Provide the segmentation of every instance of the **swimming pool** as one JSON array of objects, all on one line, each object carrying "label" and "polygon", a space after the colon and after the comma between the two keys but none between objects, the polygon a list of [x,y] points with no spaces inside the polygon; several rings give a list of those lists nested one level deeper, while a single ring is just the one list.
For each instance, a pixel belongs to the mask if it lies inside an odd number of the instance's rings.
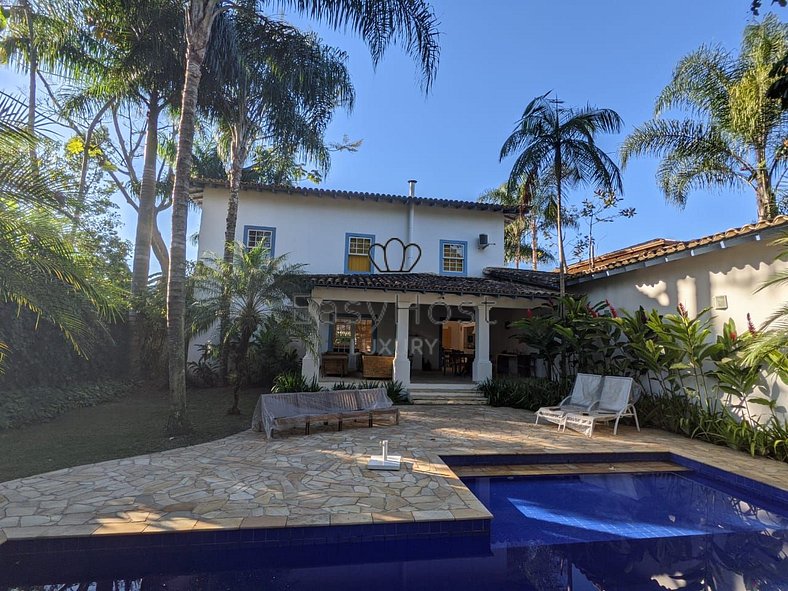
[{"label": "swimming pool", "polygon": [[651,474],[591,474],[552,476],[463,478],[464,482],[494,515],[488,537],[454,535],[358,543],[326,542],[321,537],[301,546],[279,547],[242,544],[195,548],[185,551],[166,546],[69,553],[34,558],[27,565],[0,563],[0,587],[24,589],[46,584],[70,585],[64,589],[124,590],[156,588],[181,589],[351,590],[360,589],[380,591],[415,589],[445,590],[637,590],[682,589],[726,591],[788,589],[788,518],[783,500],[768,494],[768,489],[748,490],[728,481],[697,471]]}]

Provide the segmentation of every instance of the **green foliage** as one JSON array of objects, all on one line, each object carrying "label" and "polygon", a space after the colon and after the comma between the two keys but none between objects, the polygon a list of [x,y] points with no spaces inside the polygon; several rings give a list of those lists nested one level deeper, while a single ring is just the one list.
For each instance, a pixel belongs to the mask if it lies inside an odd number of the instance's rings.
[{"label": "green foliage", "polygon": [[291,346],[291,340],[287,335],[287,331],[272,319],[268,319],[253,337],[249,351],[250,383],[266,386],[272,384],[275,377],[280,374],[298,371],[300,366],[300,361],[297,350]]},{"label": "green foliage", "polygon": [[210,387],[217,385],[218,381],[218,350],[210,343],[203,343],[196,348],[200,351],[200,356],[197,361],[191,361],[186,364],[189,371],[187,374],[201,386]]},{"label": "green foliage", "polygon": [[[784,141],[788,112],[782,111],[779,100],[768,96],[770,88],[778,79],[775,69],[788,50],[788,26],[771,13],[761,21],[745,27],[739,54],[735,55],[718,46],[703,46],[681,59],[674,70],[673,77],[656,101],[654,118],[635,129],[623,143],[621,153],[623,166],[634,156],[647,155],[661,157],[656,178],[667,200],[683,208],[691,191],[735,187],[753,190],[756,195],[759,219],[770,219],[779,213],[777,205],[785,192],[784,181],[786,166]],[[663,113],[677,108],[686,110],[690,116],[684,119],[662,118]]]},{"label": "green foliage", "polygon": [[132,383],[120,381],[100,381],[95,383],[66,386],[52,386],[5,390],[0,398],[0,430],[18,427],[23,425],[50,420],[74,408],[92,406],[117,399],[131,394],[136,386]]},{"label": "green foliage", "polygon": [[405,405],[410,404],[407,394],[401,382],[389,380],[387,381],[372,381],[350,382],[338,382],[333,384],[331,390],[356,390],[385,388],[389,397],[394,404]]},{"label": "green foliage", "polygon": [[[766,376],[781,372],[785,358],[771,350],[762,355],[752,355],[753,345],[759,337],[753,326],[739,334],[732,319],[725,324],[721,335],[712,340],[711,319],[708,308],[692,318],[680,304],[676,314],[660,315],[655,309],[648,313],[641,308],[634,313],[620,312],[607,302],[590,305],[585,297],[567,297],[552,305],[543,306],[515,324],[522,331],[518,339],[536,349],[536,353],[552,368],[561,364],[560,375],[569,382],[576,372],[633,376],[646,391],[637,404],[642,423],[758,455],[788,460],[788,424],[776,415],[776,401],[767,395]],[[517,382],[494,380],[481,386],[492,403],[534,409],[551,403],[530,405],[529,398],[521,393]],[[752,413],[759,406],[764,412]]]},{"label": "green foliage", "polygon": [[788,463],[788,422],[771,416],[766,422],[742,420],[731,411],[727,406],[714,404],[713,400],[699,401],[677,393],[667,393],[658,395],[646,394],[638,401],[638,412],[642,424],[659,428],[718,445],[722,445],[757,456],[769,457]]},{"label": "green foliage", "polygon": [[529,378],[517,379],[489,378],[479,385],[479,389],[488,400],[491,406],[504,406],[524,409],[534,411],[543,406],[555,406],[565,397],[568,392],[567,386],[544,378]]},{"label": "green foliage", "polygon": [[272,393],[310,392],[322,391],[323,389],[319,384],[317,379],[314,377],[310,380],[306,380],[299,371],[291,371],[279,375],[274,379],[274,383],[271,389]]}]

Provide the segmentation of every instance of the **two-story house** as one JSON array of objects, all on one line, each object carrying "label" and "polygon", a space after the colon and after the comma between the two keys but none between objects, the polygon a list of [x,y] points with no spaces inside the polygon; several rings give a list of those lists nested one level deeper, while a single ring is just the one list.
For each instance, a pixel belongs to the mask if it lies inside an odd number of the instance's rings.
[{"label": "two-story house", "polygon": [[[302,366],[304,376],[337,380],[345,377],[392,378],[406,385],[444,380],[478,382],[496,373],[527,373],[531,367],[525,348],[512,339],[511,321],[523,317],[523,310],[537,305],[557,292],[553,274],[515,271],[504,268],[504,228],[515,212],[495,204],[416,197],[412,180],[409,195],[403,196],[321,189],[245,186],[239,196],[237,239],[250,247],[264,242],[275,256],[287,253],[289,262],[304,264],[310,287],[305,298],[320,336],[318,351],[305,351]],[[202,181],[196,187],[195,199],[202,209],[198,256],[222,250],[228,194],[223,182]]]}]

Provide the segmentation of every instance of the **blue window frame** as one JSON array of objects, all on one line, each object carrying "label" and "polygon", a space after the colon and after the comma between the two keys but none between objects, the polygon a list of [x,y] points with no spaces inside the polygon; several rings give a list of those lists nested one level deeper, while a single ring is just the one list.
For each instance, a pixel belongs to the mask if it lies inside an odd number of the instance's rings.
[{"label": "blue window frame", "polygon": [[372,259],[374,253],[369,253],[369,250],[375,242],[375,235],[352,233],[346,233],[345,240],[344,265],[344,272],[347,274],[369,274],[373,273]]},{"label": "blue window frame", "polygon": [[468,245],[467,241],[449,240],[440,240],[439,261],[440,274],[444,275],[467,276],[467,263]]},{"label": "blue window frame", "polygon": [[272,227],[245,225],[243,232],[243,243],[246,248],[254,248],[262,243],[269,251],[270,256],[275,256],[275,249],[276,229]]}]

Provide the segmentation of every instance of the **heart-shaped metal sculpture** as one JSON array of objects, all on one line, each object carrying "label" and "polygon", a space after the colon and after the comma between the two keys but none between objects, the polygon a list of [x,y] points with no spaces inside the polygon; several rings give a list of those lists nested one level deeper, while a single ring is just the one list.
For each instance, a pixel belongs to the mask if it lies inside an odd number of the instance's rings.
[{"label": "heart-shaped metal sculpture", "polygon": [[[379,243],[374,243],[368,250],[368,256],[373,267],[380,273],[408,273],[412,271],[420,260],[422,255],[422,251],[419,245],[414,243],[405,244],[402,240],[396,237],[392,237],[383,244]],[[400,250],[400,259],[398,268],[392,268],[389,259],[394,256],[394,253],[389,251],[391,243],[398,243]],[[375,261],[373,253],[377,249],[381,249],[383,257],[383,267],[379,266]],[[407,254],[410,248],[416,250],[416,257],[406,269]]]}]

